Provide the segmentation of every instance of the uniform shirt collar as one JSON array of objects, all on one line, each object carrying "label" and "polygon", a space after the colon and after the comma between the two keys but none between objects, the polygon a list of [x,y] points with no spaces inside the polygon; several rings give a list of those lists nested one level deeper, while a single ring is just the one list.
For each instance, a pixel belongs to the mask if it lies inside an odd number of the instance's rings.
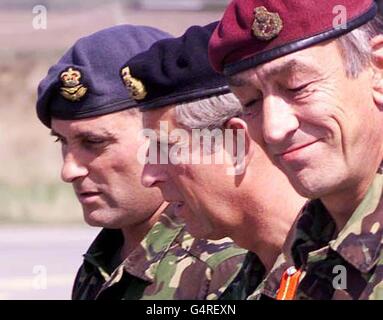
[{"label": "uniform shirt collar", "polygon": [[334,240],[333,237],[335,230],[335,223],[320,200],[314,200],[310,202],[302,209],[303,213],[297,224],[295,239],[292,248],[292,257],[296,266],[300,267],[303,264],[307,264],[316,260],[321,255],[326,255],[330,249],[337,252],[341,257],[363,273],[369,272],[375,265],[378,259],[382,244],[383,224],[383,201],[381,201],[383,182],[383,177],[379,171],[363,200],[353,213],[345,226]]},{"label": "uniform shirt collar", "polygon": [[161,210],[165,212],[161,214],[160,218],[154,225],[140,244],[122,263],[112,276],[115,283],[116,281],[115,277],[121,278],[124,271],[134,276],[151,283],[154,281],[158,265],[176,240],[184,228],[184,226],[174,214],[174,205],[166,205],[165,210],[162,206]]},{"label": "uniform shirt collar", "polygon": [[379,256],[382,244],[383,220],[383,201],[381,200],[383,183],[383,178],[382,174],[377,174],[364,199],[354,212],[349,220],[338,236],[335,240],[330,241],[330,246],[332,250],[336,251],[347,261],[363,273],[369,272],[375,265]]},{"label": "uniform shirt collar", "polygon": [[99,272],[103,278],[107,281],[109,280],[111,274],[118,263],[116,265],[116,258],[119,253],[124,241],[123,235],[120,229],[108,229],[104,228],[100,232],[87,251],[83,256],[84,258],[84,268],[87,273]]},{"label": "uniform shirt collar", "polygon": [[258,288],[265,276],[265,270],[264,266],[258,256],[253,252],[249,251],[246,255],[242,266],[237,273],[233,275],[233,280],[220,298],[220,300],[234,300],[253,299],[249,297],[251,297],[256,294]]},{"label": "uniform shirt collar", "polygon": [[164,202],[159,209],[162,213],[159,220],[153,226],[137,248],[129,254],[129,256],[122,262],[116,263],[116,258],[119,254],[124,241],[123,235],[121,229],[109,229],[103,228],[84,255],[84,267],[87,273],[98,272],[106,280],[105,286],[107,287],[121,280],[124,272],[149,282],[153,282],[158,264],[184,228],[184,225],[174,216],[174,206]]}]

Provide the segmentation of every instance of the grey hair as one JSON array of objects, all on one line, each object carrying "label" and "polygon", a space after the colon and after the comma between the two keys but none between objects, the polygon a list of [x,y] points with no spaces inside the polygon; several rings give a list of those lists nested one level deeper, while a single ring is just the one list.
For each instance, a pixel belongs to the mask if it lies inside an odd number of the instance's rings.
[{"label": "grey hair", "polygon": [[356,78],[365,68],[369,66],[372,60],[370,41],[374,37],[383,33],[383,18],[378,14],[375,18],[367,23],[336,39],[341,50],[341,53],[344,59],[347,77]]},{"label": "grey hair", "polygon": [[242,107],[238,99],[231,93],[226,93],[228,94],[219,95],[196,101],[177,105],[175,109],[176,113],[177,124],[189,130],[196,129],[207,129],[211,130],[216,129],[222,129],[227,121],[232,118],[241,115],[242,111]]}]

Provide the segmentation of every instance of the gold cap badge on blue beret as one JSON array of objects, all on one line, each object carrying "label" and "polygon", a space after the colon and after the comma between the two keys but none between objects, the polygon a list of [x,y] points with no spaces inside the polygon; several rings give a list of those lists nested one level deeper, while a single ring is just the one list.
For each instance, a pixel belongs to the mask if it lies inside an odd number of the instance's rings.
[{"label": "gold cap badge on blue beret", "polygon": [[60,79],[63,85],[60,89],[60,92],[63,97],[73,102],[78,101],[87,93],[87,89],[84,85],[80,83],[81,76],[81,72],[70,67],[65,71],[60,74]]},{"label": "gold cap badge on blue beret", "polygon": [[123,79],[125,86],[131,91],[132,97],[136,100],[142,100],[146,97],[147,93],[147,92],[143,83],[139,80],[133,77],[130,72],[130,67],[126,67],[121,70],[121,75]]},{"label": "gold cap badge on blue beret", "polygon": [[268,11],[263,5],[254,9],[255,17],[252,28],[254,36],[260,40],[267,41],[272,39],[276,37],[280,33],[283,28],[283,22],[278,13],[273,13]]}]

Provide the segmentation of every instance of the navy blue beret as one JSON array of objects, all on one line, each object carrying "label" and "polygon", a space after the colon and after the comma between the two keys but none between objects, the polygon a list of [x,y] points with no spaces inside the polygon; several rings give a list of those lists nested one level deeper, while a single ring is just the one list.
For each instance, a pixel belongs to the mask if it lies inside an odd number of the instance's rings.
[{"label": "navy blue beret", "polygon": [[170,37],[170,35],[157,29],[144,26],[122,25],[105,29],[78,40],[48,72],[47,76],[40,82],[38,90],[37,115],[44,125],[50,127],[52,117],[65,120],[74,120],[107,114],[136,106],[135,101],[121,82],[119,74],[121,65],[126,61],[127,57],[131,57],[147,49],[158,40]]},{"label": "navy blue beret", "polygon": [[215,22],[203,27],[197,26],[190,27],[181,37],[161,40],[152,45],[150,49],[137,55],[129,60],[121,69],[121,75],[126,86],[132,93],[142,111],[163,107],[173,104],[188,102],[230,92],[225,78],[214,71],[211,67],[208,60],[208,43],[213,31],[218,24]]}]

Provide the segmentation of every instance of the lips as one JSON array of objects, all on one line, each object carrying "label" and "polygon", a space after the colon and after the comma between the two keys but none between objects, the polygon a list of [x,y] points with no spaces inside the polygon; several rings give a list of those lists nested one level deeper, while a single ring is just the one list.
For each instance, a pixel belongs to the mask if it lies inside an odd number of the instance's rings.
[{"label": "lips", "polygon": [[84,192],[77,193],[79,201],[82,203],[88,203],[92,202],[98,198],[101,194],[101,192],[86,191]]},{"label": "lips", "polygon": [[82,197],[88,197],[98,195],[102,193],[99,192],[81,192],[79,195]]},{"label": "lips", "polygon": [[321,139],[319,139],[312,142],[307,143],[299,145],[300,146],[294,146],[287,149],[286,151],[277,154],[275,155],[284,159],[290,158],[290,156],[299,152],[299,151],[304,149],[314,144],[320,140]]}]

